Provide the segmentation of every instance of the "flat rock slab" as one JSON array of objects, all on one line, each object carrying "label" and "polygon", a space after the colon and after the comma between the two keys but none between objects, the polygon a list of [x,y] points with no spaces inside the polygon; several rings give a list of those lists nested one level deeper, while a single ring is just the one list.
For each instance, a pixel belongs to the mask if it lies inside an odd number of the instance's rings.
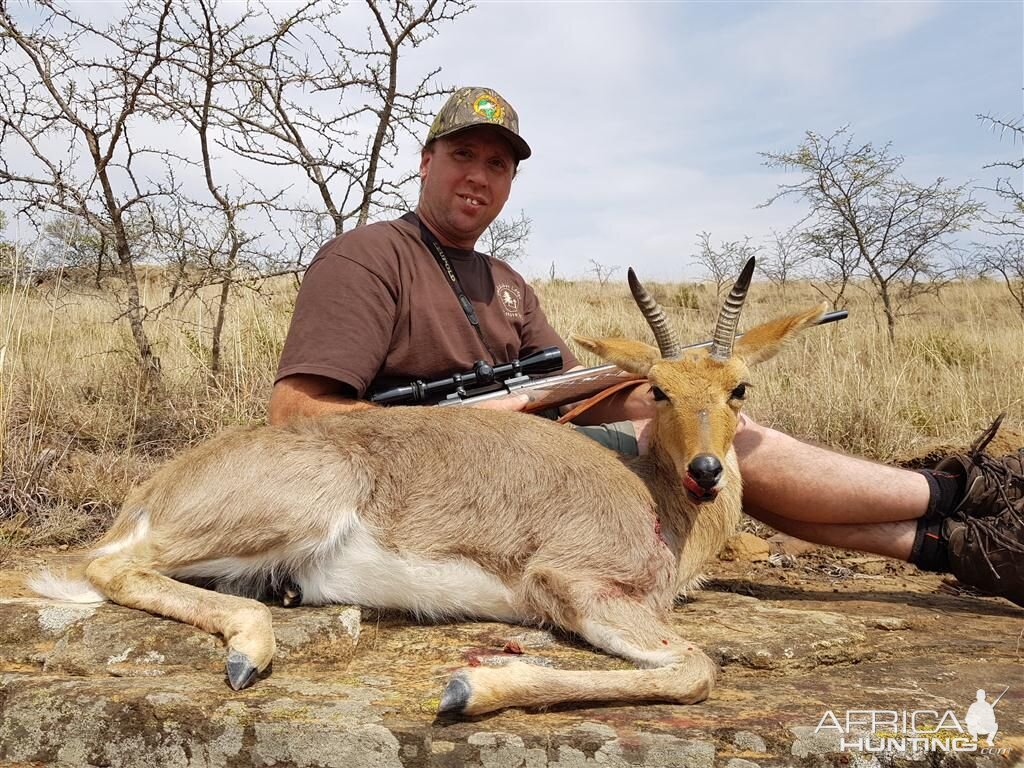
[{"label": "flat rock slab", "polygon": [[[214,676],[223,673],[225,652],[221,639],[180,623],[108,603],[98,605],[57,603],[38,598],[0,600],[0,668],[8,670],[34,669],[41,665],[44,673],[77,676],[114,676],[121,677],[160,676],[207,671]],[[350,606],[326,606],[315,611],[307,609],[296,615],[283,608],[273,608],[277,645],[276,660],[305,666],[311,663],[325,670],[343,671],[353,655],[361,625],[359,608]]]},{"label": "flat rock slab", "polygon": [[[710,700],[695,706],[666,705],[561,707],[543,712],[511,710],[468,721],[441,720],[434,715],[445,678],[461,666],[522,660],[578,670],[629,668],[625,662],[598,653],[571,637],[530,628],[493,623],[416,624],[403,617],[349,607],[272,609],[279,648],[272,669],[248,691],[232,692],[224,682],[222,641],[185,625],[114,605],[83,606],[26,598],[0,599],[0,766],[345,766],[708,766],[1011,766],[1021,759],[1024,746],[1024,612],[1003,601],[937,594],[938,579],[905,573],[851,576],[868,563],[851,562],[828,571],[790,572],[764,564],[727,566],[710,588],[676,607],[672,618],[679,630],[720,662],[723,670]],[[978,689],[985,689],[990,702],[1006,688],[995,710],[1000,728],[992,751],[877,754],[850,747],[871,734],[864,712],[914,713],[931,725],[949,709],[960,724]]]}]

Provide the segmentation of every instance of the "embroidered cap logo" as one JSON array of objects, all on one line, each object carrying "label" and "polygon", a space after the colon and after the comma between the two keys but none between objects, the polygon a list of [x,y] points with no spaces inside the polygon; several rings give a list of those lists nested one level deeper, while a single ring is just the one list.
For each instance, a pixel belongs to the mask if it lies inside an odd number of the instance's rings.
[{"label": "embroidered cap logo", "polygon": [[492,95],[488,93],[484,93],[477,97],[473,104],[473,110],[477,114],[492,122],[501,122],[504,117],[504,109]]}]

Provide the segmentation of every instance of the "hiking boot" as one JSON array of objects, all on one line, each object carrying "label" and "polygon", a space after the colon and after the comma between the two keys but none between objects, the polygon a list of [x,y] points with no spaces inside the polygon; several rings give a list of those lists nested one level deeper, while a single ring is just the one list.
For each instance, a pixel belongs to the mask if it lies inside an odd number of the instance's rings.
[{"label": "hiking boot", "polygon": [[941,534],[947,543],[949,570],[962,582],[981,591],[1000,596],[1024,607],[1024,450],[997,459],[983,452],[995,435],[1003,418],[1001,414],[975,442],[967,454],[951,456],[938,464],[934,470],[964,477],[963,496],[951,510],[938,512],[942,517]]},{"label": "hiking boot", "polygon": [[987,455],[984,450],[995,436],[1005,414],[1001,414],[973,443],[967,454],[959,454],[948,457],[939,462],[932,471],[936,473],[944,473],[963,478],[963,496],[956,508],[969,517],[988,517],[999,513],[1003,507],[1019,504],[1024,495],[1024,450],[998,458]]}]

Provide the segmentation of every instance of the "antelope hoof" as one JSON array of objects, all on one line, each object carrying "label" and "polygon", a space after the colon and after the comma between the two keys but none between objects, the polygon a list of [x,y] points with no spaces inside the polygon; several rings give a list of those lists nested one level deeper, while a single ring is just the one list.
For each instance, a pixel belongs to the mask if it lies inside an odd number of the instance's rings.
[{"label": "antelope hoof", "polygon": [[236,691],[242,690],[250,686],[254,683],[259,671],[256,665],[254,665],[248,656],[236,650],[231,650],[228,655],[226,666],[228,681],[232,689]]},{"label": "antelope hoof", "polygon": [[300,586],[294,582],[289,581],[284,587],[281,596],[282,605],[287,608],[294,607],[301,605],[303,594]]},{"label": "antelope hoof", "polygon": [[460,715],[464,713],[472,694],[471,684],[464,674],[456,673],[450,679],[446,686],[441,698],[437,714],[450,715]]}]

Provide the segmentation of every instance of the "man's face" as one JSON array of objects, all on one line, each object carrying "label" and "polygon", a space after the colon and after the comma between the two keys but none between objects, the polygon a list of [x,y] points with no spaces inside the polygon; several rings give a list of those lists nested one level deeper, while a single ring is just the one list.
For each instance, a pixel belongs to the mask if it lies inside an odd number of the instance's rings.
[{"label": "man's face", "polygon": [[437,140],[421,154],[420,174],[422,183],[417,211],[444,244],[471,250],[479,237],[500,213],[509,195],[515,171],[515,160],[511,145],[493,128],[481,125]]}]

